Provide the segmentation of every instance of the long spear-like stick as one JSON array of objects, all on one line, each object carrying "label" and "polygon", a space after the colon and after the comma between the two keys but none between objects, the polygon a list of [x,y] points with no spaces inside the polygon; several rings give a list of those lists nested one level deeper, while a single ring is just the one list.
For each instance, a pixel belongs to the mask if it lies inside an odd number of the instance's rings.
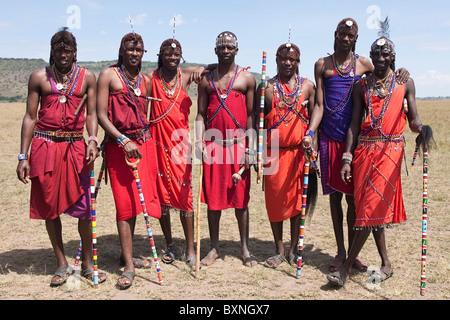
[{"label": "long spear-like stick", "polygon": [[299,239],[298,249],[297,272],[297,278],[300,278],[301,272],[303,257],[302,259],[303,253],[304,230],[306,217],[307,194],[309,179],[309,170],[310,164],[308,159],[305,159],[304,172],[303,192],[302,197],[302,206],[300,226]]},{"label": "long spear-like stick", "polygon": [[421,278],[420,293],[422,296],[425,294],[426,278],[426,270],[427,248],[427,226],[428,204],[428,152],[424,150],[423,153],[423,197],[422,220],[422,244],[421,267]]},{"label": "long spear-like stick", "polygon": [[257,178],[258,185],[261,181],[262,172],[263,168],[262,169],[263,140],[264,122],[264,118],[265,113],[264,111],[265,105],[265,101],[266,69],[266,51],[263,51],[262,64],[262,68],[261,91],[260,113],[259,130],[258,146],[257,159],[257,165],[258,169]]},{"label": "long spear-like stick", "polygon": [[91,213],[92,235],[93,259],[93,267],[94,271],[93,275],[94,287],[98,288],[98,270],[97,247],[97,234],[96,227],[97,229],[96,218],[96,193],[95,186],[94,165],[93,161],[90,166],[90,187]]},{"label": "long spear-like stick", "polygon": [[[103,176],[105,168],[105,160],[103,160],[100,171],[95,188],[95,201],[97,198],[98,194],[98,190],[100,189]],[[82,244],[81,240],[79,246],[78,250],[74,264],[74,267],[78,266],[82,251]]]},{"label": "long spear-like stick", "polygon": [[203,171],[203,163],[200,163],[199,182],[199,187],[197,201],[197,215],[196,220],[197,218],[196,225],[197,236],[196,255],[195,276],[197,279],[199,275],[200,263],[200,243],[201,237],[200,228],[201,198],[202,189]]},{"label": "long spear-like stick", "polygon": [[163,285],[163,280],[159,262],[156,249],[150,225],[149,219],[142,189],[138,172],[137,165],[140,161],[140,158],[131,163],[125,155],[125,160],[128,166],[132,168],[133,175],[135,179],[138,191],[141,204],[142,205],[143,213],[150,242],[154,260],[160,285]]}]

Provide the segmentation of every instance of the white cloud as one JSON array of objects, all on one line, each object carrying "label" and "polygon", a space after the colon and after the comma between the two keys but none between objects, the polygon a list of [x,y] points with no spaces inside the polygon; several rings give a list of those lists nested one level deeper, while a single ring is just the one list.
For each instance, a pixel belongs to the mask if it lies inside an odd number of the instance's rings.
[{"label": "white cloud", "polygon": [[414,76],[414,80],[416,85],[416,92],[418,97],[437,96],[450,96],[450,74],[445,74],[440,72],[436,70],[427,70],[426,72],[415,77]]},{"label": "white cloud", "polygon": [[119,21],[122,23],[130,23],[130,19],[133,26],[139,25],[143,25],[148,15],[149,14],[144,13],[142,14],[140,14],[134,17],[127,16],[127,17],[122,20]]},{"label": "white cloud", "polygon": [[171,20],[170,18],[169,25],[173,26],[174,22],[175,19],[175,26],[178,26],[184,23],[186,21],[184,20],[183,19],[181,14],[177,14],[179,15],[175,15]]}]

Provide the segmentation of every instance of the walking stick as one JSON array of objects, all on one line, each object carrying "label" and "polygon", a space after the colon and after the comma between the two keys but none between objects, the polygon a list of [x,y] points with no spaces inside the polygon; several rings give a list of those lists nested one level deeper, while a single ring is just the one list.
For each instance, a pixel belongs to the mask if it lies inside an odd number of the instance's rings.
[{"label": "walking stick", "polygon": [[422,296],[425,295],[426,278],[426,269],[427,247],[427,225],[428,203],[428,152],[424,150],[423,153],[423,197],[422,220],[422,244],[421,267],[421,280],[420,293]]},{"label": "walking stick", "polygon": [[138,172],[137,165],[140,161],[138,158],[135,162],[130,162],[126,155],[125,158],[127,165],[131,167],[136,183],[138,191],[141,204],[142,205],[143,213],[150,242],[154,260],[160,285],[163,285],[163,280],[159,262],[155,245],[150,225],[149,219],[142,189]]},{"label": "walking stick", "polygon": [[77,108],[74,114],[76,116],[79,112],[82,106],[87,98],[87,94],[85,94],[80,102],[80,103]]},{"label": "walking stick", "polygon": [[306,216],[307,193],[308,188],[309,176],[309,170],[310,164],[308,160],[309,159],[305,159],[304,172],[303,192],[302,199],[302,206],[300,226],[299,240],[298,249],[297,274],[297,279],[300,278],[302,265],[303,246],[304,236],[304,231]]},{"label": "walking stick", "polygon": [[265,90],[266,78],[265,80],[266,74],[266,51],[263,51],[262,64],[262,69],[261,92],[260,110],[259,133],[258,143],[257,164],[258,170],[257,177],[257,183],[259,184],[261,181],[262,171],[263,169],[262,164],[263,142],[264,120],[265,111],[264,113],[265,103]]},{"label": "walking stick", "polygon": [[199,275],[200,263],[200,212],[202,187],[203,171],[203,159],[200,164],[199,181],[199,188],[197,200],[197,220],[196,224],[197,232],[197,238],[196,255],[195,276],[197,279]]},{"label": "walking stick", "polygon": [[98,266],[97,247],[96,216],[96,190],[95,186],[94,165],[93,161],[90,166],[90,189],[91,211],[92,236],[93,256],[93,263],[94,275],[93,273],[94,287],[97,288],[98,286]]},{"label": "walking stick", "polygon": [[[100,171],[95,188],[95,201],[96,199],[98,194],[98,190],[100,189],[103,176],[105,168],[105,160],[103,160]],[[79,246],[78,250],[74,264],[74,267],[78,266],[82,251],[82,244],[81,240]]]}]

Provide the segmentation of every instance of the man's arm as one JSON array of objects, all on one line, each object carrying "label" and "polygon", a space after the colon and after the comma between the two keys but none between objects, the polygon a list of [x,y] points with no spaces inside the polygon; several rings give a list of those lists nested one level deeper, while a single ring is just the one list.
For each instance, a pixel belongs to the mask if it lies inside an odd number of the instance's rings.
[{"label": "man's arm", "polygon": [[408,111],[407,116],[409,124],[410,129],[414,132],[416,133],[420,133],[422,128],[422,124],[418,113],[417,106],[415,98],[415,86],[414,82],[412,78],[409,78],[406,84],[405,85],[405,97],[407,101],[408,107]]},{"label": "man's arm", "polygon": [[[87,108],[86,123],[86,127],[89,137],[93,136],[97,138],[98,130],[98,120],[96,108],[97,91],[97,87],[95,75],[92,71],[87,70],[85,74],[85,79],[87,83],[87,87],[86,91],[87,97]],[[98,156],[98,149],[97,142],[91,139],[88,143],[86,153],[86,160],[88,160],[88,164],[91,164]]]},{"label": "man's arm", "polygon": [[194,149],[196,157],[199,159],[205,158],[206,154],[205,153],[205,144],[203,140],[204,138],[205,126],[206,116],[206,112],[208,104],[208,99],[209,97],[207,89],[208,87],[208,81],[205,76],[201,81],[198,86],[198,95],[197,106],[198,104],[197,110],[198,109],[196,118],[194,126],[195,138],[195,142]]},{"label": "man's arm", "polygon": [[[352,117],[349,129],[348,129],[346,137],[346,153],[353,153],[356,148],[362,120],[362,112],[365,105],[364,92],[362,83],[358,81],[355,85],[352,94],[353,102]],[[350,161],[344,161],[341,172],[341,177],[344,182],[347,183],[351,181],[351,170]]]},{"label": "man's arm", "polygon": [[[21,131],[21,137],[20,154],[28,154],[33,135],[33,132],[36,124],[38,108],[39,104],[41,83],[44,79],[45,73],[45,69],[40,69],[40,70],[33,72],[30,77],[28,83],[28,90],[26,106],[26,112],[23,119]],[[26,179],[29,175],[30,168],[28,160],[20,160],[17,166],[16,171],[19,180],[26,184],[28,182]]]}]

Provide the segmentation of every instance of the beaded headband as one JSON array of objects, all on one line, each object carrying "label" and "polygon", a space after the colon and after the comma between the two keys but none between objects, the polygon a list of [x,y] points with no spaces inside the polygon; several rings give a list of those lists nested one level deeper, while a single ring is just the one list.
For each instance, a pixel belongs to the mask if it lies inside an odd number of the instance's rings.
[{"label": "beaded headband", "polygon": [[382,37],[373,42],[373,43],[371,46],[371,52],[375,53],[376,52],[382,51],[385,52],[389,52],[395,55],[395,46],[393,42],[389,39],[384,37]]},{"label": "beaded headband", "polygon": [[238,48],[238,43],[237,38],[233,33],[229,32],[222,32],[216,39],[216,48],[223,46],[231,46],[235,48]]},{"label": "beaded headband", "polygon": [[288,42],[279,46],[278,50],[277,48],[276,56],[280,56],[282,51],[295,51],[297,55],[297,58],[300,59],[300,51],[299,47],[292,43]]}]

